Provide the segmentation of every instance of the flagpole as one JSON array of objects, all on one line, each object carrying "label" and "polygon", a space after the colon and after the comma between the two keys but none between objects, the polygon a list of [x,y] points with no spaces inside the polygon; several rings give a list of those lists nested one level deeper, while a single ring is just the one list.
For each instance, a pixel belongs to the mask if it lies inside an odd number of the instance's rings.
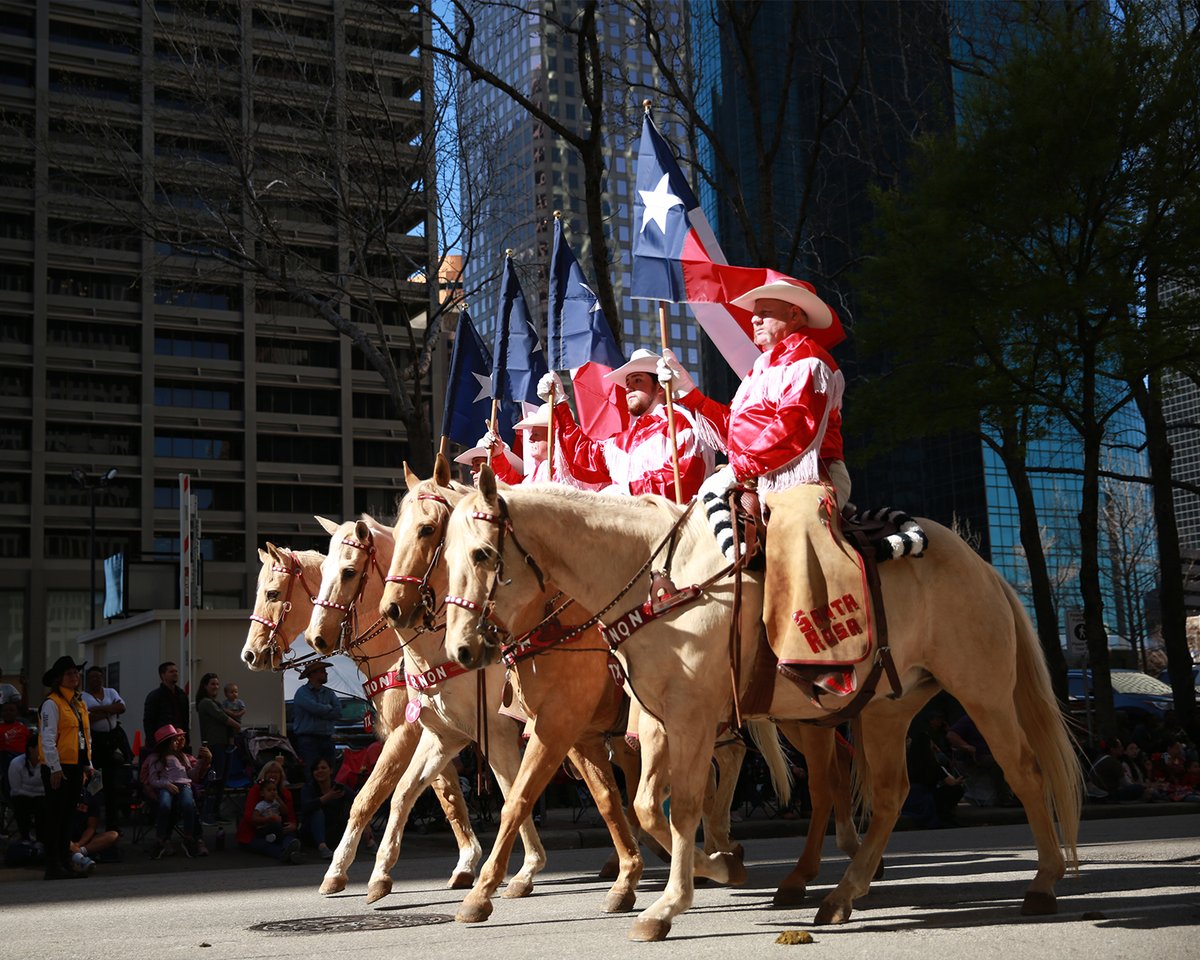
[{"label": "flagpole", "polygon": [[[494,386],[490,417],[490,431],[498,437],[498,414],[500,399],[503,392],[501,380],[504,370],[493,370]],[[514,253],[513,249],[509,248],[505,252],[505,264],[507,268],[507,261],[511,259]],[[490,468],[493,461],[493,448],[489,447],[487,458],[487,463]],[[507,336],[507,330],[496,330],[496,337]],[[505,295],[502,288],[501,296]]]},{"label": "flagpole", "polygon": [[[665,386],[665,391],[667,406],[668,421],[676,504],[682,504],[684,500],[681,479],[673,399],[672,383],[668,382]],[[668,348],[667,318],[665,301],[659,300],[659,317],[661,346],[664,353]]]}]

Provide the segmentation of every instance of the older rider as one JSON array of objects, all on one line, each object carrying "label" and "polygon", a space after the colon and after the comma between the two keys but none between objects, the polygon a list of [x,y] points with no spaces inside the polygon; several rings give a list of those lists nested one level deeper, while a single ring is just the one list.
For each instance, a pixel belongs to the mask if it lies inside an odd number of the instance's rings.
[{"label": "older rider", "polygon": [[524,451],[532,468],[526,475],[514,467],[508,448],[504,441],[490,431],[480,440],[480,446],[492,449],[492,468],[499,479],[511,485],[524,483],[545,482],[561,480],[560,470],[556,468],[552,477],[548,456],[548,436],[550,420],[549,404],[544,404],[514,424],[514,429],[524,431]]},{"label": "older rider", "polygon": [[[606,375],[606,379],[625,387],[627,408],[631,418],[629,427],[610,438],[597,441],[587,437],[572,417],[559,376],[554,371],[544,375],[538,385],[539,396],[548,401],[552,392],[558,400],[553,411],[560,448],[573,476],[584,482],[603,485],[606,490],[634,495],[653,493],[673,499],[675,494],[670,435],[664,388],[654,378],[660,357],[648,350],[636,349],[627,363]],[[711,454],[700,444],[689,416],[676,409],[675,420],[682,493],[685,501],[694,497],[711,468]]]},{"label": "older rider", "polygon": [[829,483],[835,488],[839,507],[844,506],[850,494],[851,481],[843,459],[840,412],[845,379],[827,350],[843,337],[835,314],[805,282],[779,279],[749,291],[732,302],[751,311],[754,341],[763,351],[727,406],[702,395],[670,350],[658,364],[659,381],[673,383],[681,404],[715,429],[715,433],[726,442],[729,464],[706,482],[701,492],[722,495],[731,484],[757,478],[759,491],[765,493],[807,483]]}]

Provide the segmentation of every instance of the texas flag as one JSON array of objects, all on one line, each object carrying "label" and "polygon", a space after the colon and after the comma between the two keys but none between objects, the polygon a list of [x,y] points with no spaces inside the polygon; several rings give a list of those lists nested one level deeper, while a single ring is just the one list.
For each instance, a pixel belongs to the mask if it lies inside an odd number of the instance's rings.
[{"label": "texas flag", "polygon": [[628,414],[622,388],[605,379],[605,375],[624,362],[596,295],[586,283],[583,272],[563,232],[561,218],[556,215],[549,274],[548,314],[549,366],[555,370],[570,369],[580,426],[589,437],[598,440],[608,438],[628,426]]},{"label": "texas flag", "polygon": [[522,417],[520,402],[540,403],[536,390],[538,382],[547,371],[546,358],[532,323],[529,309],[515,271],[511,257],[506,257],[501,282],[501,289],[496,318],[496,330],[491,369],[493,396],[499,398],[504,415],[499,418],[502,435],[507,431],[506,439],[511,437],[512,424]]},{"label": "texas flag", "polygon": [[631,298],[689,303],[695,318],[735,372],[744,377],[760,353],[751,336],[748,314],[736,317],[721,299],[728,291],[705,285],[713,267],[727,264],[716,237],[666,141],[659,134],[647,110],[644,120],[637,161]]},{"label": "texas flag", "polygon": [[490,415],[492,392],[490,357],[481,338],[475,329],[467,311],[463,310],[459,316],[452,350],[442,424],[443,435],[460,444],[471,446],[482,433]]}]

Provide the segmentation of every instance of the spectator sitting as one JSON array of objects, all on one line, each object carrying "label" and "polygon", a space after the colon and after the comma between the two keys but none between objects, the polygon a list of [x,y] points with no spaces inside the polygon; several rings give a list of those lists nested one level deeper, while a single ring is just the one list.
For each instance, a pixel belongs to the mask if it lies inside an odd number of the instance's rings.
[{"label": "spectator sitting", "polygon": [[239,728],[247,707],[239,697],[239,687],[237,683],[230,682],[225,684],[224,689],[225,699],[221,705],[227,716],[239,723]]},{"label": "spectator sitting", "polygon": [[[250,788],[245,803],[243,816],[237,832],[237,840],[242,849],[274,858],[286,863],[299,863],[299,840],[295,835],[297,827],[293,801],[285,787],[283,765],[277,761],[271,761],[264,765],[255,784]],[[281,806],[281,823],[273,841],[267,841],[264,835],[258,833],[259,824],[255,819],[258,804],[264,799],[263,791],[268,783],[273,784],[274,798]]]},{"label": "spectator sitting", "polygon": [[989,746],[969,715],[963,714],[946,732],[946,740],[952,751],[954,759],[965,780],[964,799],[977,806],[992,806],[1004,801],[1007,795],[1007,789],[1002,772],[993,757]]},{"label": "spectator sitting", "polygon": [[[13,703],[17,705],[19,711],[21,703],[23,699],[21,692],[17,687],[10,683],[0,680],[0,704],[4,704]],[[3,670],[0,668],[0,676],[3,676]]]},{"label": "spectator sitting", "polygon": [[87,872],[91,872],[94,868],[96,856],[115,848],[120,833],[115,829],[100,830],[100,813],[103,803],[103,790],[92,792],[90,785],[84,787],[77,805],[71,828],[71,841],[69,846],[72,854],[72,862]]},{"label": "spectator sitting", "polygon": [[147,760],[146,782],[150,797],[157,802],[156,840],[151,859],[159,860],[165,854],[172,816],[178,813],[184,835],[184,849],[188,856],[206,856],[208,852],[197,831],[195,789],[209,769],[212,753],[202,746],[199,759],[184,752],[185,733],[169,723],[155,732],[155,752]]},{"label": "spectator sitting", "polygon": [[19,718],[19,705],[15,700],[4,701],[0,709],[0,764],[5,771],[13,759],[23,755],[30,737],[30,727]]},{"label": "spectator sitting", "polygon": [[320,857],[331,860],[333,853],[328,844],[331,840],[335,845],[339,842],[347,821],[350,801],[345,787],[334,781],[332,767],[324,758],[318,760],[312,771],[312,778],[304,785],[301,795],[301,809],[306,834],[316,846]]},{"label": "spectator sitting", "polygon": [[26,744],[24,753],[12,759],[7,769],[9,798],[13,806],[21,839],[26,840],[44,842],[45,814],[45,792],[38,759],[38,746],[36,738],[31,737]]},{"label": "spectator sitting", "polygon": [[1120,802],[1136,801],[1146,799],[1146,787],[1144,783],[1137,783],[1132,780],[1123,761],[1125,754],[1125,746],[1120,740],[1115,738],[1101,744],[1103,753],[1092,767],[1092,782],[1106,793],[1109,800]]}]

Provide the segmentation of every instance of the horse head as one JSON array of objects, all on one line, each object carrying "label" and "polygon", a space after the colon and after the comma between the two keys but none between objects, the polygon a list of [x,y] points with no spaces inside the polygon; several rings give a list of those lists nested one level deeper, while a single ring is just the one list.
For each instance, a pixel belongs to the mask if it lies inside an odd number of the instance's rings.
[{"label": "horse head", "polygon": [[437,597],[445,592],[445,569],[441,557],[447,522],[452,508],[469,488],[451,482],[448,461],[440,452],[436,459],[434,474],[429,480],[421,480],[404,464],[408,493],[401,504],[393,534],[395,544],[380,603],[380,612],[396,630],[416,628],[424,620],[427,626],[431,624],[437,607]]},{"label": "horse head", "polygon": [[308,583],[315,575],[324,556],[314,551],[293,552],[268,542],[265,550],[258,550],[261,566],[257,580],[254,610],[241,658],[251,670],[278,669],[286,652],[292,645],[311,616],[313,592]]},{"label": "horse head", "polygon": [[391,531],[364,514],[360,519],[338,524],[321,516],[315,518],[330,535],[330,547],[321,568],[320,584],[314,597],[311,617],[305,633],[309,644],[322,656],[337,652],[343,644],[343,638],[348,636],[347,642],[354,639],[355,621],[360,608],[374,613],[383,584],[383,565],[389,564],[392,544]]},{"label": "horse head", "polygon": [[526,629],[538,621],[537,614],[546,599],[546,579],[535,559],[519,544],[490,467],[482,466],[476,491],[466,494],[453,509],[447,528],[443,553],[447,570],[446,621],[445,649],[450,658],[470,668],[479,668],[497,659],[501,648],[510,638],[510,630]]}]

